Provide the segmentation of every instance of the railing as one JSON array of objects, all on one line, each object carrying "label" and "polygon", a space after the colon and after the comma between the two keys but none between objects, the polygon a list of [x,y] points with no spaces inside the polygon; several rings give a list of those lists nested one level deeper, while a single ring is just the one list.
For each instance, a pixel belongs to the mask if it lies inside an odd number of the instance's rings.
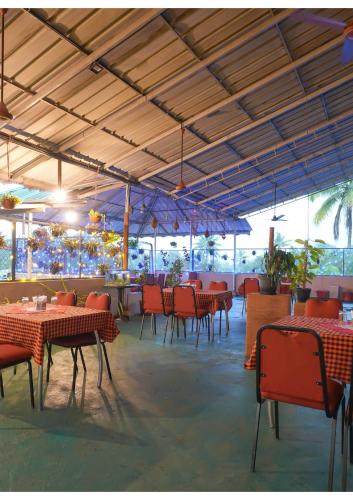
[{"label": "railing", "polygon": [[[186,249],[173,249],[157,250],[156,255],[156,262],[153,262],[153,253],[148,249],[137,248],[129,250],[129,271],[141,272],[148,263],[150,270],[155,269],[168,272],[171,266],[178,256],[184,261],[184,270],[247,273],[263,273],[262,264],[265,248],[250,248],[236,249],[235,254],[233,249],[221,249],[215,246],[207,249],[200,249],[194,248],[190,254]],[[98,269],[100,264],[107,264],[111,270],[119,268],[116,256],[112,257],[105,254],[99,248],[95,255],[90,255],[83,247],[83,243],[88,242],[89,238],[82,240],[80,249],[71,252],[65,248],[60,238],[55,238],[42,248],[32,252],[32,276],[39,278],[84,277],[101,275]],[[348,276],[353,276],[353,248],[326,248],[323,255],[318,263],[317,275]],[[18,238],[16,242],[15,263],[16,279],[28,278],[28,254],[27,239]],[[0,249],[0,280],[11,280],[12,255],[11,242],[7,241],[7,249]],[[50,264],[54,262],[60,263],[60,270],[54,274]],[[283,248],[295,255],[299,252],[300,248]]]}]

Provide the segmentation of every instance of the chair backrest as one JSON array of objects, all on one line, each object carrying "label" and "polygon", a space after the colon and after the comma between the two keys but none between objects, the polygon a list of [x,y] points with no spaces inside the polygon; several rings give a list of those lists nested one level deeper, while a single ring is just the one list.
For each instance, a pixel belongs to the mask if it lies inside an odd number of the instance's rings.
[{"label": "chair backrest", "polygon": [[202,290],[203,286],[202,280],[198,279],[191,279],[187,280],[186,285],[194,285],[195,289],[198,290]]},{"label": "chair backrest", "polygon": [[158,276],[157,280],[157,284],[161,286],[163,288],[165,285],[165,275],[164,273],[160,273]]},{"label": "chair backrest", "polygon": [[196,271],[192,271],[188,273],[188,280],[194,280],[198,279],[198,273]]},{"label": "chair backrest", "polygon": [[109,294],[99,294],[96,292],[90,292],[87,298],[85,303],[85,307],[98,310],[109,311],[110,309],[110,304],[111,300]]},{"label": "chair backrest", "polygon": [[72,292],[66,292],[58,291],[57,293],[56,291],[57,303],[58,305],[75,306],[76,306],[77,301],[77,297],[76,293]]},{"label": "chair backrest", "polygon": [[244,281],[244,296],[246,297],[248,293],[258,293],[260,290],[259,284],[259,280],[256,278],[245,278]]},{"label": "chair backrest", "polygon": [[223,281],[210,281],[208,286],[208,290],[213,291],[211,290],[220,291],[227,291],[228,289],[228,287],[227,282]]},{"label": "chair backrest", "polygon": [[189,286],[182,286],[178,285],[173,287],[173,313],[181,313],[185,315],[195,316],[197,313],[197,309],[195,291],[193,287]]},{"label": "chair backrest", "polygon": [[339,312],[342,308],[341,300],[335,299],[329,299],[325,301],[315,298],[309,298],[305,304],[304,315],[311,317],[317,317],[339,319]]},{"label": "chair backrest", "polygon": [[142,288],[142,303],[143,311],[151,311],[157,313],[164,314],[165,310],[163,296],[162,288],[160,284],[144,284]]},{"label": "chair backrest", "polygon": [[257,396],[258,402],[267,399],[317,408],[324,405],[327,416],[330,417],[323,347],[320,337],[314,330],[296,327],[272,325],[264,325],[257,333],[256,362],[256,374]]}]

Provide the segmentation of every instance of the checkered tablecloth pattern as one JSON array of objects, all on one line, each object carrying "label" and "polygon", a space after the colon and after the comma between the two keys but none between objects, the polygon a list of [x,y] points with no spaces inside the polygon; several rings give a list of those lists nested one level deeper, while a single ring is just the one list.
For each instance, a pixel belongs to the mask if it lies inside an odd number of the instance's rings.
[{"label": "checkered tablecloth pattern", "polygon": [[[218,311],[225,308],[228,310],[232,307],[232,291],[225,291],[209,290],[211,291],[195,290],[196,297],[197,307],[201,309],[205,309],[209,311],[210,314],[214,314]],[[172,307],[172,288],[166,288],[163,290],[165,302],[165,305]]]},{"label": "checkered tablecloth pattern", "polygon": [[108,342],[112,342],[119,333],[114,321],[112,314],[108,311],[102,311],[86,308],[65,306],[65,310],[63,313],[63,306],[60,306],[60,312],[56,315],[52,310],[49,312],[39,312],[34,314],[18,313],[18,304],[9,304],[0,306],[0,343],[10,342],[27,348],[32,351],[35,362],[40,365],[43,364],[44,354],[44,346],[47,341],[59,336],[74,335],[91,332],[97,330],[102,340]]},{"label": "checkered tablecloth pattern", "polygon": [[[279,325],[284,325],[310,328],[316,331],[320,336],[323,342],[325,363],[326,367],[326,372],[328,376],[346,383],[350,383],[353,349],[353,333],[337,331],[338,320],[332,319],[297,316],[287,316],[273,323]],[[245,369],[256,369],[256,345],[254,344],[250,357],[244,365]]]}]

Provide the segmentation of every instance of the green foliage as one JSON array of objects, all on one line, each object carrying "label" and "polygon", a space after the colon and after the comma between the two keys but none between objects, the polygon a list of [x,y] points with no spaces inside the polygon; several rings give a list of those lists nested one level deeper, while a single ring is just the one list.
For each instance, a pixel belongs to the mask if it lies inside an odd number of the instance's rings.
[{"label": "green foliage", "polygon": [[[307,283],[311,284],[313,279],[316,275],[316,273],[319,268],[319,258],[324,255],[325,250],[323,248],[315,247],[307,240],[297,239],[294,241],[303,247],[295,257],[295,267],[291,275],[292,283],[292,288],[305,288]],[[312,242],[325,245],[324,241],[320,239],[317,239]]]},{"label": "green foliage", "polygon": [[172,265],[169,270],[169,275],[167,279],[167,285],[170,287],[174,287],[172,286],[179,285],[182,281],[182,276],[184,268],[184,261],[181,257],[177,257],[174,261]]},{"label": "green foliage", "polygon": [[110,271],[110,267],[109,265],[104,263],[100,263],[99,265],[98,263],[98,270],[99,274],[104,276],[106,274]]},{"label": "green foliage", "polygon": [[138,240],[134,238],[132,238],[128,240],[128,245],[130,249],[137,249],[138,247]]},{"label": "green foliage", "polygon": [[50,231],[52,236],[56,238],[57,237],[61,237],[65,235],[65,227],[61,224],[54,223],[50,225]]},{"label": "green foliage", "polygon": [[263,261],[263,265],[266,275],[270,278],[272,287],[276,288],[282,278],[283,277],[292,275],[295,269],[295,258],[293,254],[289,252],[279,249],[277,245],[274,245],[273,250],[265,252]]},{"label": "green foliage", "polygon": [[0,233],[0,250],[5,249],[6,249],[6,242],[5,237],[4,235]]},{"label": "green foliage", "polygon": [[21,198],[17,197],[17,196],[10,193],[4,193],[4,194],[0,196],[0,200],[1,204],[3,201],[8,201],[16,205],[20,204],[22,202]]}]

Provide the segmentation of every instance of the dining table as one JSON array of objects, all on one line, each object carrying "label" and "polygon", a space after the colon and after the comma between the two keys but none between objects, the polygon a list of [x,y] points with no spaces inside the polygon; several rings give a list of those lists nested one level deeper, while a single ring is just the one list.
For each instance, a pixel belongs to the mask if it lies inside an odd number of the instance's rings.
[{"label": "dining table", "polygon": [[101,387],[103,365],[101,344],[100,339],[106,342],[112,342],[120,332],[117,328],[113,317],[110,311],[104,311],[82,307],[67,306],[48,304],[45,310],[38,311],[33,303],[0,305],[0,343],[11,343],[25,347],[32,352],[33,358],[38,367],[37,397],[39,410],[43,410],[43,367],[45,355],[45,347],[47,342],[57,337],[87,333],[93,332],[96,338],[98,355],[98,373],[97,386]]},{"label": "dining table", "polygon": [[[228,312],[231,308],[233,295],[231,291],[205,290],[195,290],[196,304],[198,308],[207,310],[211,316],[211,323],[212,339],[214,339],[214,318],[217,311],[224,310],[226,319],[226,334],[229,335],[229,321]],[[172,307],[173,303],[173,288],[164,288],[163,293],[166,306]]]}]

